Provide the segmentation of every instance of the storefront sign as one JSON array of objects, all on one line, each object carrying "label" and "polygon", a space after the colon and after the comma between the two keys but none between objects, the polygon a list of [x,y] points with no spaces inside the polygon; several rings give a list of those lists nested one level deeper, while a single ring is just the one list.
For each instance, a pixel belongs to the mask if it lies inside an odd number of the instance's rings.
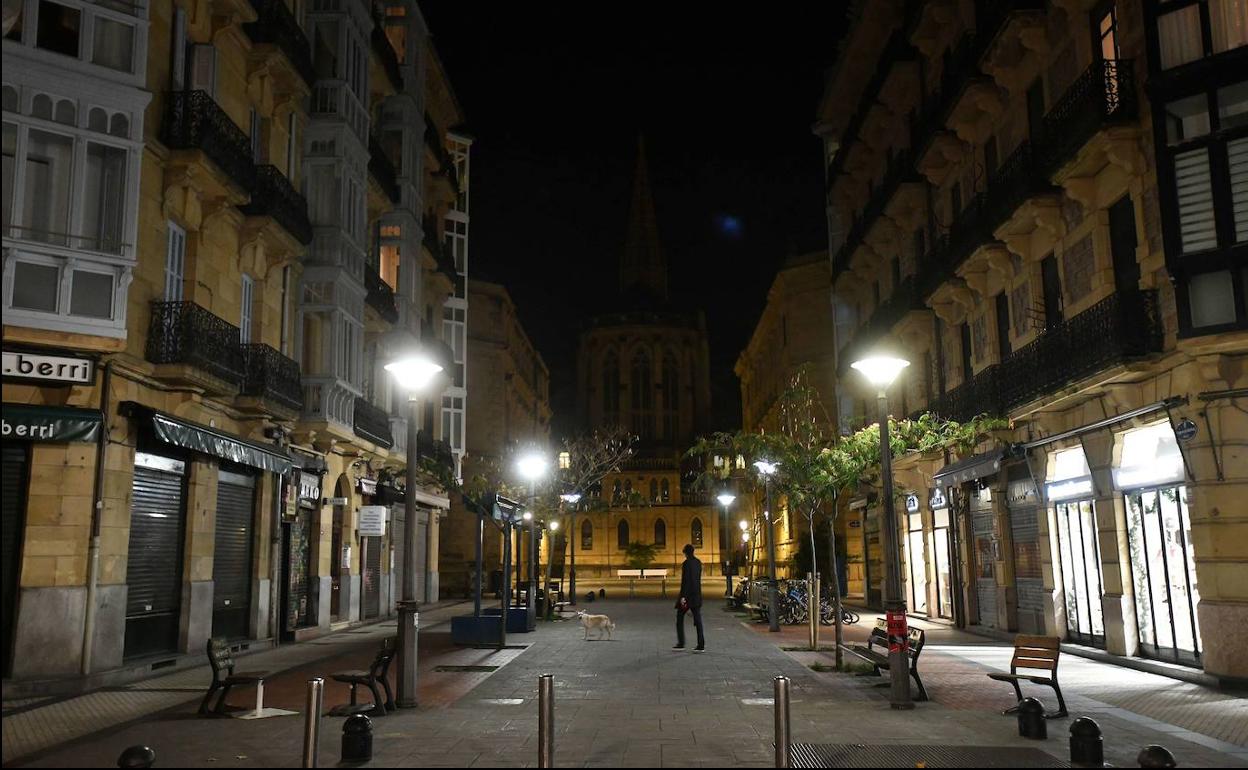
[{"label": "storefront sign", "polygon": [[334,497],[330,498],[325,498],[322,504],[329,506],[345,506],[349,504],[349,498],[345,497]]},{"label": "storefront sign", "polygon": [[99,411],[66,407],[52,407],[32,406],[4,403],[3,408],[3,418],[0,433],[5,440],[22,440],[40,442],[93,442],[98,439],[103,417]]},{"label": "storefront sign", "polygon": [[361,537],[369,537],[373,536],[380,537],[385,535],[385,530],[387,506],[362,506],[360,509],[358,530]]},{"label": "storefront sign", "polygon": [[948,502],[941,488],[936,486],[931,492],[929,499],[929,506],[933,511],[943,509],[948,507]]},{"label": "storefront sign", "polygon": [[86,384],[93,382],[94,376],[94,364],[92,360],[75,357],[46,355],[17,351],[7,351],[3,352],[3,376],[55,382]]},{"label": "storefront sign", "polygon": [[1175,427],[1174,431],[1178,439],[1185,442],[1191,441],[1197,434],[1197,427],[1196,423],[1189,419],[1184,419]]},{"label": "storefront sign", "polygon": [[321,499],[321,491],[319,483],[320,478],[318,475],[302,471],[299,475],[299,498],[316,501]]},{"label": "storefront sign", "polygon": [[905,503],[905,508],[908,513],[918,513],[920,510],[920,501],[917,494],[911,493],[906,496]]},{"label": "storefront sign", "polygon": [[861,528],[862,524],[861,520],[857,519],[853,519],[848,521],[848,528]]}]

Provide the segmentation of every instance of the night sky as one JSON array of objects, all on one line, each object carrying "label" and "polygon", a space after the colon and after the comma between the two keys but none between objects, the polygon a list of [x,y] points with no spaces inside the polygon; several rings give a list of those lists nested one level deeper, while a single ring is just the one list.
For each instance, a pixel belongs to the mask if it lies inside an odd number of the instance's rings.
[{"label": "night sky", "polygon": [[717,427],[736,428],[740,421],[739,384],[731,368],[756,323],[775,272],[786,255],[826,249],[820,143],[811,130],[826,68],[832,64],[844,24],[844,3],[798,4],[748,15],[731,6],[704,4],[627,5],[628,14],[584,13],[585,5],[442,2],[422,3],[437,48],[468,119],[466,129],[473,137],[470,273],[506,285],[516,303],[523,323],[551,370],[556,434],[575,429],[575,359],[578,324],[615,294],[639,132],[645,137],[662,247],[669,263],[673,300],[706,311],[710,333],[713,398]]}]

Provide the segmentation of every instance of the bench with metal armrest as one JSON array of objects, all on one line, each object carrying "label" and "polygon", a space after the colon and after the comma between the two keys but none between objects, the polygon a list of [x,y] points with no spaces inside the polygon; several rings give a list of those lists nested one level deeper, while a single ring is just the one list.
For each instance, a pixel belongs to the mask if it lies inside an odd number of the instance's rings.
[{"label": "bench with metal armrest", "polygon": [[[986,674],[991,679],[1012,684],[1019,702],[1023,699],[1019,683],[1024,681],[1049,686],[1054,690],[1058,701],[1058,711],[1046,713],[1045,718],[1059,718],[1069,716],[1057,678],[1057,670],[1060,653],[1060,639],[1055,637],[1028,635],[1018,635],[1015,639],[1013,656],[1009,674],[1001,673]],[[1034,671],[1048,671],[1046,675],[1018,673],[1020,669]],[[1015,713],[1019,708],[1015,706],[1002,712],[1006,714]]]},{"label": "bench with metal armrest", "polygon": [[229,644],[225,639],[208,639],[206,647],[208,657],[212,672],[212,682],[200,705],[198,713],[202,715],[210,713],[209,705],[214,694],[220,689],[220,694],[215,707],[211,709],[211,713],[220,715],[225,713],[226,698],[233,686],[256,686],[256,704],[255,711],[258,715],[263,709],[263,681],[270,676],[270,672],[245,672],[235,673],[235,664]]},{"label": "bench with metal armrest", "polygon": [[[880,617],[871,633],[866,646],[855,644],[840,646],[845,650],[865,660],[873,666],[875,675],[881,675],[881,670],[890,670],[889,651],[889,641],[886,619]],[[908,634],[908,644],[909,672],[919,690],[919,697],[915,700],[926,701],[928,697],[917,668],[917,663],[925,643],[925,631],[915,628],[910,628]]]},{"label": "bench with metal armrest", "polygon": [[[331,675],[332,680],[350,685],[350,703],[337,706],[328,713],[332,716],[348,716],[360,713],[367,713],[382,716],[396,709],[394,698],[388,679],[388,671],[395,655],[395,650],[387,643],[378,653],[367,670],[356,670],[339,672]],[[371,692],[373,699],[372,704],[358,704],[357,699],[357,688],[361,685],[366,686]],[[386,694],[386,700],[382,700],[379,684]]]}]

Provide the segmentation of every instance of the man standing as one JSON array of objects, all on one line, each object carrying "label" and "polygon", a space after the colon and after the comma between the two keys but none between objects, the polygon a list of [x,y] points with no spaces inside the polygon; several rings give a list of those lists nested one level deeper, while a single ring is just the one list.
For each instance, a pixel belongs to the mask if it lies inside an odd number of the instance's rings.
[{"label": "man standing", "polygon": [[697,645],[693,652],[703,652],[705,648],[704,628],[701,615],[702,599],[702,589],[701,584],[702,562],[694,556],[694,547],[688,543],[683,549],[686,559],[683,563],[679,598],[676,605],[678,642],[673,649],[685,649],[684,617],[686,612],[692,612],[697,634]]}]

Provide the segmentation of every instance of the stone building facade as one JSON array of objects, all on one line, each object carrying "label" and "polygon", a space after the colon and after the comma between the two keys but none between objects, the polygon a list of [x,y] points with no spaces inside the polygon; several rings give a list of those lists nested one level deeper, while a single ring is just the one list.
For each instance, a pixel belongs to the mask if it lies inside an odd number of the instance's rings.
[{"label": "stone building facade", "polygon": [[[323,633],[334,625],[391,615],[400,580],[403,491],[395,483],[406,463],[405,405],[381,369],[388,357],[419,341],[440,354],[452,379],[455,359],[439,317],[465,281],[445,224],[466,200],[466,141],[449,131],[463,121],[414,1],[288,4],[281,0],[115,4],[31,2],[7,32],[4,50],[5,193],[4,272],[4,671],[7,691],[79,689],[139,677],[158,666],[199,664],[209,636],[254,646]],[[433,490],[407,490],[422,503],[421,576],[426,599],[437,596],[437,523],[449,504]],[[417,453],[455,464],[436,412],[440,392],[432,395]]]},{"label": "stone building facade", "polygon": [[[901,352],[913,363],[890,394],[894,415],[929,410],[960,420],[982,412],[1008,419],[1010,427],[969,457],[910,456],[894,464],[904,503],[898,513],[906,597],[912,612],[975,627],[1052,634],[1115,653],[1197,666],[1222,679],[1248,678],[1248,658],[1238,636],[1248,607],[1247,422],[1242,406],[1248,343],[1243,203],[1248,20],[1242,3],[1061,0],[1011,3],[932,0],[860,5],[821,104],[817,131],[826,143],[827,203],[838,335],[846,341],[837,363],[843,395],[866,415],[869,395],[847,368],[854,358],[881,345]],[[876,501],[857,500],[866,556],[868,603],[879,604],[883,554]]]}]

